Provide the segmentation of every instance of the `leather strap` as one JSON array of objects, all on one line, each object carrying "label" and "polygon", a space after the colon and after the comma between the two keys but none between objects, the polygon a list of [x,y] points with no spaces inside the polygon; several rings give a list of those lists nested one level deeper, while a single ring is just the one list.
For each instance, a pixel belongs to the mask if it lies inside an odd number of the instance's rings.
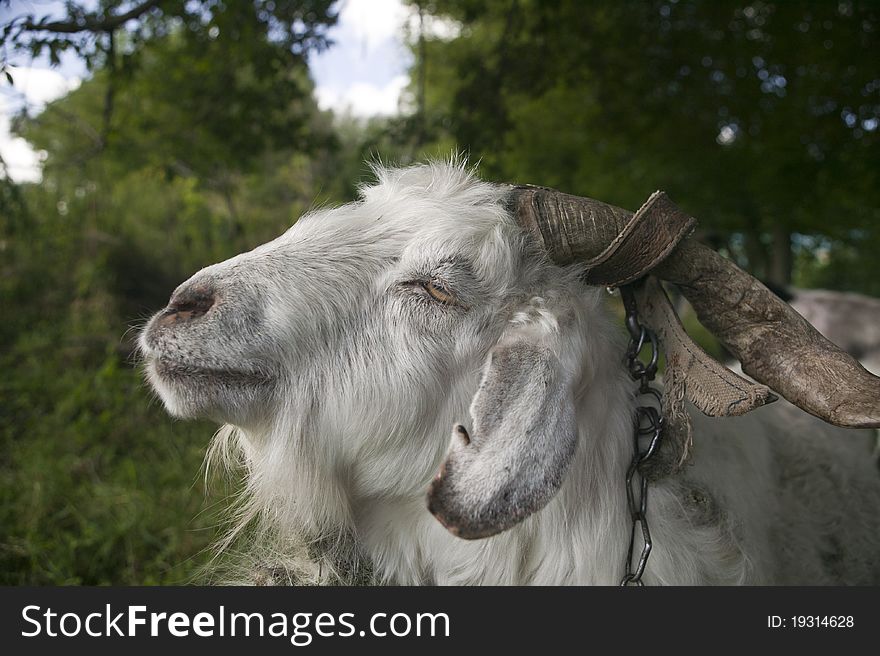
[{"label": "leather strap", "polygon": [[629,283],[644,276],[665,259],[680,242],[691,233],[696,225],[696,220],[683,212],[661,191],[656,191],[634,215],[615,239],[598,255],[586,263],[585,282],[592,285],[615,287]]},{"label": "leather strap", "polygon": [[575,196],[544,187],[529,185],[510,186],[504,201],[507,208],[536,243],[555,263],[564,265],[579,261],[585,266],[585,283],[596,286],[617,287],[642,277],[663,261],[681,241],[691,233],[697,221],[680,210],[661,191],[655,192],[635,214],[615,206],[588,198]]},{"label": "leather strap", "polygon": [[666,425],[664,431],[664,449],[667,455],[667,473],[677,470],[687,460],[692,444],[692,428],[684,404],[685,398],[706,415],[714,417],[739,416],[777,399],[768,387],[745,379],[718,362],[697,344],[686,332],[660,282],[650,275],[632,286],[640,320],[657,334],[666,359],[664,374],[663,413]]}]

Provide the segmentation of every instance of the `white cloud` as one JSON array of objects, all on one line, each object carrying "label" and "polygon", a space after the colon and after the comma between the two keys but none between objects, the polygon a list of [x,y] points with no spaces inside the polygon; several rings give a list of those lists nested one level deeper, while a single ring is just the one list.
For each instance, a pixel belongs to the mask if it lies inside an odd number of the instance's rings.
[{"label": "white cloud", "polygon": [[400,111],[400,97],[403,90],[409,83],[409,76],[402,74],[394,77],[387,83],[381,86],[366,82],[356,82],[342,89],[326,87],[316,87],[316,94],[319,106],[323,109],[330,109],[339,114],[350,114],[359,118],[394,115]]},{"label": "white cloud", "polygon": [[[389,39],[402,39],[404,26],[412,35],[417,36],[419,27],[418,11],[416,7],[405,5],[399,0],[348,0],[341,5],[339,24],[341,28],[347,30],[362,43],[373,44]],[[425,15],[425,30],[427,35],[433,38],[448,39],[458,36],[461,26],[454,21]]]},{"label": "white cloud", "polygon": [[11,117],[25,108],[30,116],[39,113],[50,102],[77,88],[82,81],[77,77],[67,78],[55,70],[29,67],[9,67],[14,83],[11,87],[4,78],[0,87],[0,153],[6,165],[6,175],[15,182],[39,182],[42,176],[41,165],[46,156],[45,151],[35,152],[25,140],[11,135]]},{"label": "white cloud", "polygon": [[[28,142],[19,137],[13,137],[10,133],[9,118],[5,116],[0,116],[0,153],[5,163],[5,175],[15,182],[40,182],[42,177],[41,170],[41,164],[46,155],[45,151],[35,152]],[[0,176],[4,176],[4,172],[0,170]]]},{"label": "white cloud", "polygon": [[357,42],[349,45],[368,50],[380,43],[389,39],[399,37],[401,28],[412,11],[399,0],[348,0],[341,4],[339,19],[339,29],[349,33]]},{"label": "white cloud", "polygon": [[[329,34],[334,43],[330,49],[311,58],[310,67],[316,83],[316,95],[322,108],[362,117],[396,114],[407,109],[401,106],[400,94],[410,81],[407,72],[412,63],[412,53],[406,45],[407,40],[417,38],[419,30],[418,12],[414,7],[404,4],[399,0],[348,0],[339,4],[339,21]],[[460,26],[453,21],[434,19],[428,16],[423,29],[433,38],[452,38],[460,32]]]},{"label": "white cloud", "polygon": [[[26,101],[30,109],[42,110],[45,104],[79,87],[81,80],[77,77],[66,77],[57,71],[51,69],[28,67],[13,67],[9,69],[13,78],[14,85],[11,90]],[[4,90],[10,88],[6,85]]]},{"label": "white cloud", "polygon": [[[352,43],[341,43],[336,47],[355,47],[368,52],[384,42],[391,40],[402,42],[405,36],[417,37],[419,33],[419,20],[417,7],[402,4],[401,0],[344,0],[340,5],[339,20],[336,28],[340,34],[347,35]],[[455,38],[460,32],[460,25],[451,20],[425,15],[424,21],[425,34],[431,38],[446,39]]]}]

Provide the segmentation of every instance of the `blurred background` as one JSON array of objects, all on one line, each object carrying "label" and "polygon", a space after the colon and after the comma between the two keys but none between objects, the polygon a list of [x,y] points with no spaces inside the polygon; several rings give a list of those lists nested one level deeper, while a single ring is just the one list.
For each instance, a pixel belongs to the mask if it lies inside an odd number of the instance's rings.
[{"label": "blurred background", "polygon": [[[404,164],[463,150],[486,179],[546,185],[634,209],[655,189],[662,189],[701,221],[700,237],[794,300],[825,297],[812,318],[863,359],[880,339],[880,257],[880,2],[795,1],[357,0],[0,0],[0,584],[156,584],[189,582],[204,564],[230,489],[203,485],[199,467],[214,425],[171,421],[142,382],[133,353],[137,329],[192,272],[275,237],[314,204],[347,202],[369,175],[366,158]],[[816,288],[862,295],[810,293]]]}]

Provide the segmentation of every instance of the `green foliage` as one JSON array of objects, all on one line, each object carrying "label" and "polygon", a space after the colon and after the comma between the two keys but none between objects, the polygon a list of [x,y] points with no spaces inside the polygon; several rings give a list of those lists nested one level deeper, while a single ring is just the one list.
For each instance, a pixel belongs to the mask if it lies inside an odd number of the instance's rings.
[{"label": "green foliage", "polygon": [[152,399],[132,364],[124,300],[112,294],[112,246],[94,232],[78,230],[65,222],[77,218],[78,206],[70,207],[62,217],[40,189],[23,189],[29,213],[3,224],[4,257],[0,293],[4,319],[0,327],[0,367],[6,373],[0,381],[0,517],[0,582],[5,584],[130,583],[186,582],[206,558],[201,554],[213,535],[211,526],[217,521],[195,479],[211,429],[205,424],[172,424]]},{"label": "green foliage", "polygon": [[591,195],[625,207],[637,207],[654,189],[662,188],[700,219],[704,232],[758,274],[786,284],[791,235],[832,237],[860,248],[874,237],[880,218],[880,77],[877,63],[880,23],[876,2],[709,2],[661,0],[587,4],[570,0],[500,0],[493,2],[448,0],[422,4],[428,11],[460,21],[462,31],[457,39],[429,41],[423,63],[428,89],[426,114],[447,116],[450,135],[482,160],[484,173],[496,178],[557,186],[571,193]]},{"label": "green foliage", "polygon": [[[204,424],[167,424],[160,407],[151,404],[137,373],[111,353],[99,364],[77,352],[68,335],[50,338],[51,330],[44,327],[3,360],[4,370],[17,373],[0,384],[5,401],[2,419],[3,460],[0,469],[0,522],[4,527],[0,550],[0,570],[3,584],[133,584],[186,583],[206,560],[204,550],[213,536],[213,525],[217,520],[200,490],[198,469],[211,428]],[[61,358],[55,349],[66,341],[66,353]]]},{"label": "green foliage", "polygon": [[[309,51],[327,47],[326,30],[337,22],[332,0],[260,0],[225,2],[218,0],[102,0],[98,3],[69,0],[64,3],[65,16],[58,17],[35,13],[36,7],[25,5],[0,28],[0,71],[7,72],[5,56],[26,53],[35,58],[47,53],[51,64],[57,65],[63,52],[75,52],[91,70],[104,69],[130,71],[136,69],[142,49],[173,31],[184,32],[186,39],[204,46],[219,35],[239,42],[242,58],[252,62],[256,68],[288,65]],[[270,43],[275,51],[263,60],[249,48],[261,49]],[[0,8],[9,12],[10,0],[0,0]],[[124,43],[116,43],[123,36]]]},{"label": "green foliage", "polygon": [[318,11],[329,2],[278,2],[274,19],[256,16],[252,9],[266,3],[207,3],[198,27],[163,22],[154,16],[149,40],[125,32],[129,68],[104,64],[78,90],[51,104],[37,117],[20,116],[14,128],[47,155],[41,185],[16,185],[0,179],[0,366],[5,374],[0,382],[0,574],[1,584],[139,584],[184,583],[198,577],[227,504],[221,491],[206,492],[198,477],[213,424],[172,421],[153,397],[136,366],[134,341],[144,320],[166,304],[172,289],[199,269],[274,238],[314,204],[344,199],[348,188],[334,180],[338,147],[329,117],[317,109],[302,55],[288,40],[268,36],[279,12]]},{"label": "green foliage", "polygon": [[798,274],[794,282],[797,287],[845,290],[852,290],[880,298],[880,276],[877,271],[875,254],[880,248],[880,241],[873,239],[860,240],[857,246],[847,242],[824,240],[813,248],[803,248],[798,252],[797,269]]}]

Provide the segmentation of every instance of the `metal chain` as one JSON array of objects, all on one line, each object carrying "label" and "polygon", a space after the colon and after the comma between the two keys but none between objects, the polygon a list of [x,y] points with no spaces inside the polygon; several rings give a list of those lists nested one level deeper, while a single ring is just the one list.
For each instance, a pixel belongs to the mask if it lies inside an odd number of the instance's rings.
[{"label": "metal chain", "polygon": [[[636,406],[634,438],[634,454],[626,475],[627,502],[632,522],[624,575],[620,586],[643,586],[642,577],[653,546],[647,520],[648,480],[639,470],[640,466],[651,458],[658,449],[662,436],[663,418],[659,409],[662,399],[660,390],[650,385],[656,375],[659,356],[659,345],[655,333],[640,323],[633,292],[630,287],[624,286],[620,289],[626,312],[626,325],[631,338],[625,355],[630,376],[640,384],[636,394],[638,398],[652,397],[654,404]],[[633,568],[633,559],[638,528],[642,532],[643,544],[637,563]],[[650,345],[650,357],[647,363],[640,359],[640,353],[646,345]]]}]

